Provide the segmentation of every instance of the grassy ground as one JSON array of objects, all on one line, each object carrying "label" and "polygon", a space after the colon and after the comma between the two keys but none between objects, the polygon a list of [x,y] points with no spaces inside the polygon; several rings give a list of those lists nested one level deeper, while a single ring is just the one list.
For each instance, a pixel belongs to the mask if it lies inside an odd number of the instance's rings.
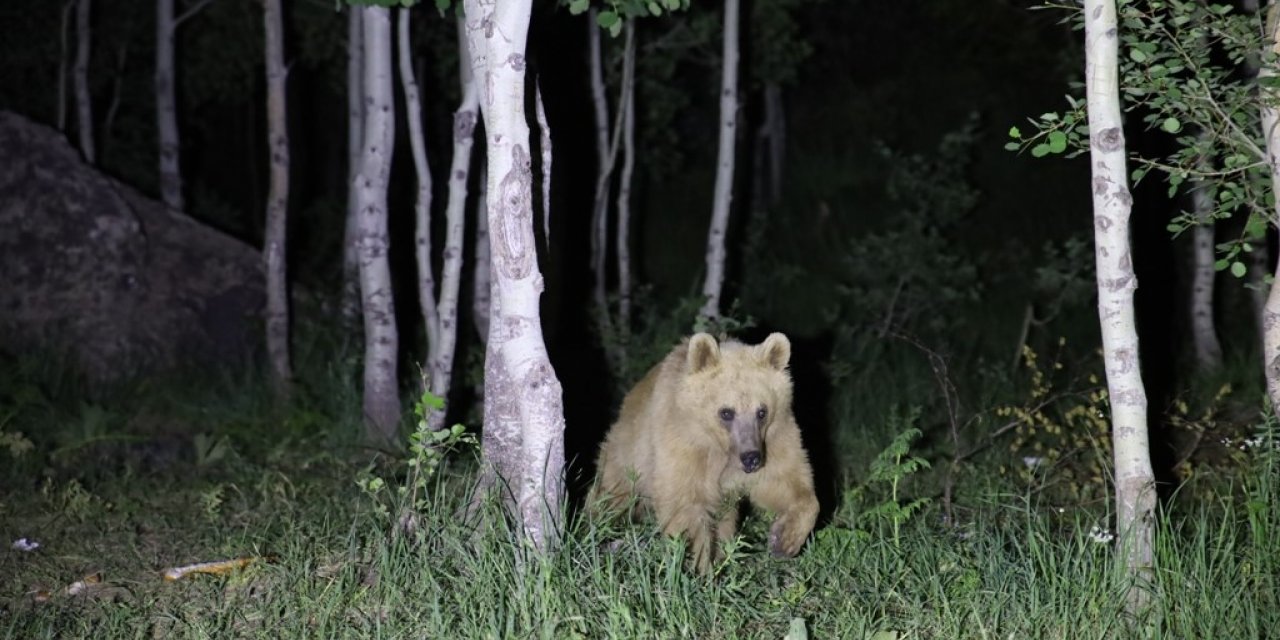
[{"label": "grassy ground", "polygon": [[[1150,617],[1134,622],[1123,613],[1124,577],[1117,572],[1114,542],[1096,541],[1105,509],[1067,509],[983,466],[971,468],[953,508],[958,526],[943,526],[937,499],[910,513],[891,507],[930,493],[924,470],[908,474],[901,459],[882,480],[869,481],[865,461],[848,473],[829,517],[797,560],[777,561],[764,552],[767,521],[749,516],[741,537],[711,581],[693,577],[682,568],[682,547],[642,526],[608,532],[571,518],[561,547],[547,557],[529,555],[492,510],[471,527],[454,517],[476,467],[472,451],[459,452],[428,485],[427,505],[414,535],[393,535],[391,521],[356,481],[374,472],[394,487],[403,481],[403,462],[363,448],[345,435],[357,430],[336,390],[304,388],[297,407],[277,413],[249,382],[211,384],[198,391],[169,392],[143,387],[96,404],[53,375],[10,368],[0,400],[0,636],[16,638],[254,638],[672,638],[849,638],[1265,638],[1280,628],[1280,513],[1275,502],[1280,463],[1272,448],[1256,446],[1244,467],[1188,500],[1173,500],[1160,521],[1157,569],[1150,579],[1154,605]],[[247,566],[222,574],[193,574],[168,582],[163,572],[183,564],[254,557]],[[902,417],[880,427],[889,436],[910,426]],[[40,545],[26,552],[9,545],[22,538]],[[894,477],[901,479],[899,501],[892,502]]]}]

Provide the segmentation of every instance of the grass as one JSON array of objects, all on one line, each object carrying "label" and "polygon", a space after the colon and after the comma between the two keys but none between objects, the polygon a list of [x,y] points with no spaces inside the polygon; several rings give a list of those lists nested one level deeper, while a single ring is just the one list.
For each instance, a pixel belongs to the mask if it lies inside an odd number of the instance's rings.
[{"label": "grass", "polygon": [[[402,638],[783,638],[798,620],[811,638],[1264,638],[1280,627],[1280,516],[1274,499],[1280,476],[1275,449],[1260,448],[1234,488],[1225,482],[1190,506],[1173,500],[1160,521],[1152,616],[1132,622],[1122,610],[1126,579],[1116,568],[1113,544],[1095,542],[1090,533],[1107,511],[1048,507],[1039,494],[976,468],[957,500],[961,526],[942,526],[936,500],[896,521],[863,517],[887,501],[887,487],[850,479],[832,516],[796,560],[776,561],[766,553],[767,520],[752,515],[713,580],[700,579],[683,569],[683,546],[643,526],[608,531],[571,517],[561,545],[546,557],[529,553],[493,509],[471,526],[454,518],[476,469],[472,453],[457,454],[430,483],[429,502],[415,536],[397,535],[356,481],[372,470],[393,483],[403,481],[403,463],[357,446],[341,434],[354,428],[340,403],[308,401],[281,413],[239,380],[180,393],[145,387],[108,402],[89,402],[68,384],[26,370],[0,383],[0,433],[29,437],[30,451],[0,449],[0,638]],[[241,557],[261,558],[238,571],[165,581],[161,573],[172,566]],[[101,579],[73,596],[65,589],[93,574]],[[23,537],[41,544],[34,552],[9,547]],[[332,397],[322,379],[314,396]]]}]

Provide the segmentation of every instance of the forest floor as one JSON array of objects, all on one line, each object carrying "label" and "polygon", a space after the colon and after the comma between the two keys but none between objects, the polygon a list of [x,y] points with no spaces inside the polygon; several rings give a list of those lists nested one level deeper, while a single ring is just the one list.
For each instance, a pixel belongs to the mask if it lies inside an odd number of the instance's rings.
[{"label": "forest floor", "polygon": [[[1126,615],[1123,595],[1127,585],[1103,519],[1105,500],[1095,510],[1054,508],[1037,491],[1010,491],[1010,484],[982,479],[995,469],[972,468],[952,505],[953,524],[945,524],[938,499],[908,509],[906,458],[884,458],[894,473],[845,484],[800,556],[776,561],[765,550],[768,521],[748,514],[741,535],[710,580],[685,571],[682,546],[641,525],[608,532],[571,517],[560,546],[547,556],[530,555],[492,510],[471,526],[456,518],[476,469],[474,448],[458,449],[425,486],[415,530],[405,535],[396,525],[396,487],[405,486],[404,461],[332,435],[346,428],[322,402],[281,412],[240,383],[177,395],[146,388],[108,402],[91,402],[55,378],[11,370],[0,392],[0,636],[8,638],[675,638],[1225,638],[1272,638],[1280,623],[1280,454],[1264,446],[1229,480],[1217,480],[1193,502],[1168,500],[1157,530],[1156,571],[1148,578],[1153,607],[1140,621]],[[205,572],[165,573],[206,562],[227,562]],[[374,476],[386,481],[381,492],[369,491]],[[335,405],[354,400],[311,394]]]}]

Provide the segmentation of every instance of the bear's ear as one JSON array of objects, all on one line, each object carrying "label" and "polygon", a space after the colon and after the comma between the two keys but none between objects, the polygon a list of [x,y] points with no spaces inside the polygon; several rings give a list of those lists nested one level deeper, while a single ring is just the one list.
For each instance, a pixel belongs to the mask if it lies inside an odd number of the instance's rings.
[{"label": "bear's ear", "polygon": [[720,360],[720,350],[715,338],[706,333],[698,333],[690,339],[687,355],[687,361],[689,373],[696,373],[712,366],[718,365]]},{"label": "bear's ear", "polygon": [[763,362],[778,370],[785,370],[788,365],[791,353],[791,345],[789,340],[784,334],[775,332],[771,334],[757,347],[757,351]]}]

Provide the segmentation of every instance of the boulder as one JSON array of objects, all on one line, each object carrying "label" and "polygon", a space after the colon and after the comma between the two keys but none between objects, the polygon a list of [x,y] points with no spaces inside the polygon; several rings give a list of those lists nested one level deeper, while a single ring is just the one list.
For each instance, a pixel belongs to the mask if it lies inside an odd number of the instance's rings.
[{"label": "boulder", "polygon": [[165,207],[85,163],[60,132],[10,112],[0,111],[0,351],[11,353],[59,354],[92,384],[108,383],[141,375],[249,363],[260,353],[264,280],[259,252],[249,245]]}]

